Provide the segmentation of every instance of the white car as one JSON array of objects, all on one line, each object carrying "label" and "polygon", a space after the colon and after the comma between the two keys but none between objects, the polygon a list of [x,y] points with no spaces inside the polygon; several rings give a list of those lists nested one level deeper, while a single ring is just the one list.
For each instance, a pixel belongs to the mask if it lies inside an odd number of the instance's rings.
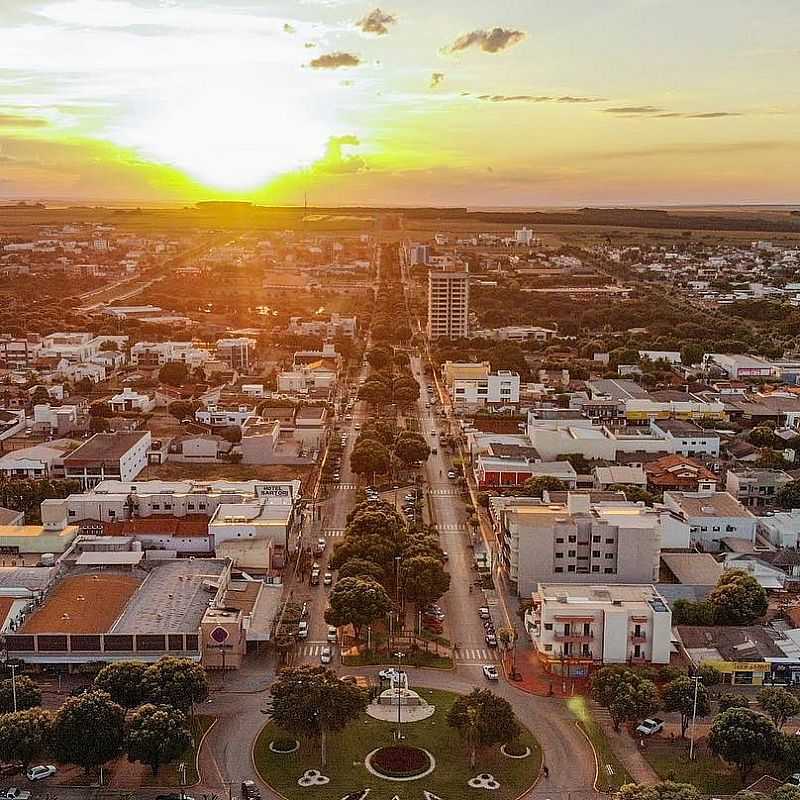
[{"label": "white car", "polygon": [[45,779],[56,774],[56,767],[52,765],[38,765],[28,769],[26,775],[29,780],[33,781]]},{"label": "white car", "polygon": [[328,642],[336,643],[337,639],[337,630],[335,626],[329,625],[327,628],[327,632],[326,637]]},{"label": "white car", "polygon": [[651,736],[663,730],[664,722],[661,718],[646,718],[636,729],[637,733],[643,736]]},{"label": "white car", "polygon": [[0,795],[0,800],[28,800],[31,796],[31,792],[22,790],[16,787],[11,787],[1,792]]},{"label": "white car", "polygon": [[785,781],[785,785],[795,786],[796,787],[800,787],[800,773],[794,773]]},{"label": "white car", "polygon": [[297,635],[298,639],[307,639],[309,632],[309,625],[307,621],[303,620],[299,622]]},{"label": "white car", "polygon": [[494,681],[499,680],[499,676],[497,668],[495,665],[485,665],[482,667],[482,671],[487,680]]},{"label": "white car", "polygon": [[320,654],[320,662],[323,664],[330,664],[332,660],[332,652],[330,647],[324,646]]}]

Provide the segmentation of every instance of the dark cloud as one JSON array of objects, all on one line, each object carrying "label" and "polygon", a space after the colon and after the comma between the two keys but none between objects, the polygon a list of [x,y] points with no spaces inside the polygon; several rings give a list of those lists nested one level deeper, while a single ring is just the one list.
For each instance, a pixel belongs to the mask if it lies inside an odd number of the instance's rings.
[{"label": "dark cloud", "polygon": [[435,88],[439,86],[445,79],[445,74],[440,72],[433,72],[431,76],[430,84],[430,88]]},{"label": "dark cloud", "polygon": [[289,23],[284,23],[283,28],[284,33],[293,34],[296,32],[296,28]]},{"label": "dark cloud", "polygon": [[312,60],[309,65],[315,69],[335,69],[345,67],[356,67],[361,63],[361,59],[356,55],[345,52],[333,52],[335,53],[324,54]]},{"label": "dark cloud", "polygon": [[553,103],[578,104],[602,102],[602,98],[567,96],[531,95],[479,95],[478,99],[484,101],[488,101],[496,103],[520,102],[535,103]]},{"label": "dark cloud", "polygon": [[22,127],[29,128],[44,127],[49,124],[46,120],[39,118],[19,116],[11,114],[0,113],[0,127]]},{"label": "dark cloud", "polygon": [[664,110],[653,106],[644,105],[640,106],[630,106],[614,107],[605,109],[603,113],[632,116],[637,115],[655,115],[663,112]]},{"label": "dark cloud", "polygon": [[736,117],[743,116],[743,114],[736,112],[704,112],[702,113],[688,114],[682,115],[686,118],[695,119],[711,119],[729,117]]},{"label": "dark cloud", "polygon": [[476,46],[485,53],[496,53],[506,49],[524,40],[527,34],[523,31],[496,27],[492,29],[478,29],[458,37],[452,45],[443,48],[442,52],[450,54],[459,52]]},{"label": "dark cloud", "polygon": [[396,24],[397,18],[395,15],[384,12],[378,7],[356,23],[363,33],[371,33],[379,35],[384,35],[388,33],[390,25]]},{"label": "dark cloud", "polygon": [[358,146],[361,142],[356,135],[345,135],[331,138],[327,142],[325,156],[313,166],[315,171],[333,174],[350,174],[363,171],[368,168],[364,159],[359,155],[348,155],[342,152],[344,147]]}]

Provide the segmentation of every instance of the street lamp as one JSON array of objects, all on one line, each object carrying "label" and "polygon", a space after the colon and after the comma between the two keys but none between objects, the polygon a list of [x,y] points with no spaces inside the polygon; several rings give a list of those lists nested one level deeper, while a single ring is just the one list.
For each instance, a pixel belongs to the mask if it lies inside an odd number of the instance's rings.
[{"label": "street lamp", "polygon": [[402,659],[405,655],[403,652],[399,651],[394,654],[397,659],[398,664],[397,671],[397,732],[396,737],[398,742],[402,740],[401,729],[401,682],[400,678],[401,672],[401,663]]}]

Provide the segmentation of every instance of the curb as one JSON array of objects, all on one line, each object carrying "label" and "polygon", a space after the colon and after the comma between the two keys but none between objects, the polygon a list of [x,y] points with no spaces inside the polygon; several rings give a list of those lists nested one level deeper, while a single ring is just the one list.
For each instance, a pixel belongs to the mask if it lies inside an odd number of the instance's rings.
[{"label": "curb", "polygon": [[250,759],[252,768],[254,773],[258,778],[273,794],[273,795],[281,800],[289,800],[279,792],[269,783],[264,779],[257,766],[255,759],[255,747],[265,729],[269,723],[267,720],[264,724],[253,741],[250,748]]},{"label": "curb", "polygon": [[195,770],[198,777],[197,781],[189,786],[191,787],[197,786],[202,783],[202,777],[199,764],[200,754],[204,744],[208,735],[218,722],[219,718],[216,716],[210,726],[205,730],[201,739],[197,746],[195,757]]},{"label": "curb", "polygon": [[584,729],[580,725],[578,720],[575,720],[574,723],[576,727],[581,733],[589,744],[592,751],[595,763],[595,779],[593,785],[593,789],[597,792],[603,794],[612,794],[599,789],[598,789],[597,785],[599,778],[599,761],[597,752],[590,738]]}]

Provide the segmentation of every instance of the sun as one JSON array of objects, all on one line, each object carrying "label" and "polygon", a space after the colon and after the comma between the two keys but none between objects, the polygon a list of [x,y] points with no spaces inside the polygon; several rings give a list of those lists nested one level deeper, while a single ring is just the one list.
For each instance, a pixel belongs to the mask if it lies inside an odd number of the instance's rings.
[{"label": "sun", "polygon": [[332,134],[332,129],[309,104],[304,104],[296,91],[270,88],[268,92],[261,87],[239,83],[232,85],[201,85],[184,92],[171,92],[167,102],[161,95],[157,104],[137,109],[111,128],[106,134],[116,143],[136,150],[143,158],[177,168],[202,184],[229,192],[245,192],[257,189],[276,177],[309,166],[324,156],[326,145]]}]

